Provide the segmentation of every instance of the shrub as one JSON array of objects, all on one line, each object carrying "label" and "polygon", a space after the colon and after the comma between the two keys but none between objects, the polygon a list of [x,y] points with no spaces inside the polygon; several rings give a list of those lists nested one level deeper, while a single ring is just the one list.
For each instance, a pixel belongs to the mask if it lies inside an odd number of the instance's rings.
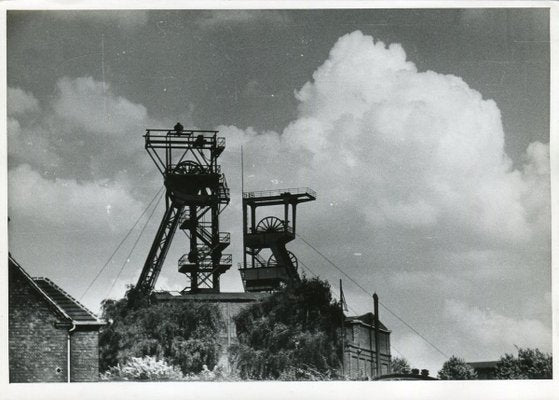
[{"label": "shrub", "polygon": [[235,374],[228,373],[224,371],[222,367],[217,365],[210,371],[207,366],[203,365],[202,369],[199,373],[195,374],[194,373],[188,374],[185,378],[185,380],[192,381],[230,381],[239,380]]},{"label": "shrub", "polygon": [[403,358],[393,357],[391,363],[391,369],[392,373],[397,374],[410,374],[411,372],[411,368],[408,362],[405,358]]},{"label": "shrub", "polygon": [[442,369],[438,373],[439,379],[444,380],[469,380],[477,378],[477,374],[472,367],[468,364],[462,359],[454,356],[452,356],[449,360],[444,363]]},{"label": "shrub", "polygon": [[308,381],[327,381],[339,378],[338,377],[337,374],[333,374],[331,370],[327,370],[326,372],[321,372],[311,367],[307,366],[301,366],[297,367],[291,366],[283,370],[278,379],[285,381],[299,381],[303,380]]},{"label": "shrub", "polygon": [[496,365],[496,377],[499,379],[552,379],[552,355],[542,353],[539,349],[526,349],[518,348],[518,358],[511,354],[505,354]]},{"label": "shrub", "polygon": [[165,360],[158,360],[154,357],[148,356],[143,357],[132,357],[125,363],[111,367],[101,375],[101,380],[112,381],[176,381],[183,380],[184,376],[179,368],[168,365]]},{"label": "shrub", "polygon": [[101,329],[99,341],[101,371],[105,371],[118,364],[123,365],[132,358],[150,356],[166,360],[172,365],[179,367],[184,374],[201,372],[204,364],[213,368],[217,362],[220,349],[218,338],[218,332],[222,322],[220,313],[216,304],[193,302],[192,301],[152,304],[131,290],[126,297],[117,301],[108,299],[102,303],[102,316],[110,323]]},{"label": "shrub", "polygon": [[335,376],[341,364],[340,324],[342,316],[339,305],[333,300],[328,283],[317,279],[304,279],[299,283],[288,287],[272,295],[261,302],[245,308],[235,319],[239,343],[230,347],[230,362],[236,366],[241,379],[307,379],[311,380],[331,378]]}]

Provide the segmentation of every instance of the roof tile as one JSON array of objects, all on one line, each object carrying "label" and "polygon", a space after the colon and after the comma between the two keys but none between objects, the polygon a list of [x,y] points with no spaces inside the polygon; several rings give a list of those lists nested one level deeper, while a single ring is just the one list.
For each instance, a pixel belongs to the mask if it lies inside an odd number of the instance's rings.
[{"label": "roof tile", "polygon": [[77,322],[91,322],[89,323],[99,322],[96,316],[83,305],[62,289],[47,278],[33,278],[34,282],[73,320]]}]

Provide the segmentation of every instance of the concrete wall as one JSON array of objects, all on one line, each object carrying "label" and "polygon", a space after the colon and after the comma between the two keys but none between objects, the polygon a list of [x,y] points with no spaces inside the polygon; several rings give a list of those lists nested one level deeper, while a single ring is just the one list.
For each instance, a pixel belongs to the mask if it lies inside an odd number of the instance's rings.
[{"label": "concrete wall", "polygon": [[21,273],[15,272],[10,267],[9,280],[9,376],[10,382],[67,382],[67,329],[54,327],[56,323],[65,322],[49,308],[48,304],[32,287]]}]

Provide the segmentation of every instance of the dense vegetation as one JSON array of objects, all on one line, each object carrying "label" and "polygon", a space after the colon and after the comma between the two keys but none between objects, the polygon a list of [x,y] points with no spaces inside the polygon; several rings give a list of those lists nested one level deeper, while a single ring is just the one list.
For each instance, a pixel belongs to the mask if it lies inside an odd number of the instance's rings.
[{"label": "dense vegetation", "polygon": [[396,374],[411,374],[411,368],[408,362],[405,358],[403,358],[393,357],[391,363],[391,373]]},{"label": "dense vegetation", "polygon": [[455,356],[453,356],[443,364],[442,369],[438,373],[439,379],[444,380],[469,380],[477,378],[477,374],[472,367],[468,364],[462,359]]},{"label": "dense vegetation", "polygon": [[317,279],[304,279],[299,283],[273,294],[261,302],[247,307],[235,319],[239,344],[231,347],[230,354],[231,361],[242,379],[284,379],[288,380],[331,379],[336,377],[341,364],[341,353],[340,326],[342,317],[340,307],[332,298],[329,283]]},{"label": "dense vegetation", "polygon": [[543,353],[537,349],[525,349],[519,348],[517,357],[511,354],[505,354],[496,365],[496,375],[497,379],[552,379],[552,355]]},{"label": "dense vegetation", "polygon": [[149,304],[147,299],[135,295],[133,291],[129,291],[124,299],[117,300],[105,300],[102,305],[102,316],[109,323],[101,329],[99,341],[100,351],[100,368],[102,372],[119,364],[123,365],[135,357],[154,356],[159,360],[164,360],[173,366],[179,367],[183,374],[197,373],[203,370],[204,364],[211,369],[216,365],[219,353],[218,331],[222,323],[220,313],[216,304],[189,302]]},{"label": "dense vegetation", "polygon": [[[501,357],[495,368],[495,379],[552,379],[552,355],[543,353],[538,349],[526,349],[518,348],[518,357],[508,353]],[[454,356],[444,363],[442,369],[438,372],[439,379],[450,380],[458,380],[477,379],[477,375],[471,366],[461,359]]]}]

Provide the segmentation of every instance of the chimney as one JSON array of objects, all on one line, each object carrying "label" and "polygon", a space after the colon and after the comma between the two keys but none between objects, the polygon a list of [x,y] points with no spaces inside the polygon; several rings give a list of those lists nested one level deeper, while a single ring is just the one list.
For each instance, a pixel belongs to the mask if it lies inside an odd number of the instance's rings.
[{"label": "chimney", "polygon": [[376,374],[377,378],[381,376],[380,342],[379,327],[379,318],[378,301],[378,297],[376,293],[373,294],[374,306],[374,328],[375,342],[376,364]]}]

